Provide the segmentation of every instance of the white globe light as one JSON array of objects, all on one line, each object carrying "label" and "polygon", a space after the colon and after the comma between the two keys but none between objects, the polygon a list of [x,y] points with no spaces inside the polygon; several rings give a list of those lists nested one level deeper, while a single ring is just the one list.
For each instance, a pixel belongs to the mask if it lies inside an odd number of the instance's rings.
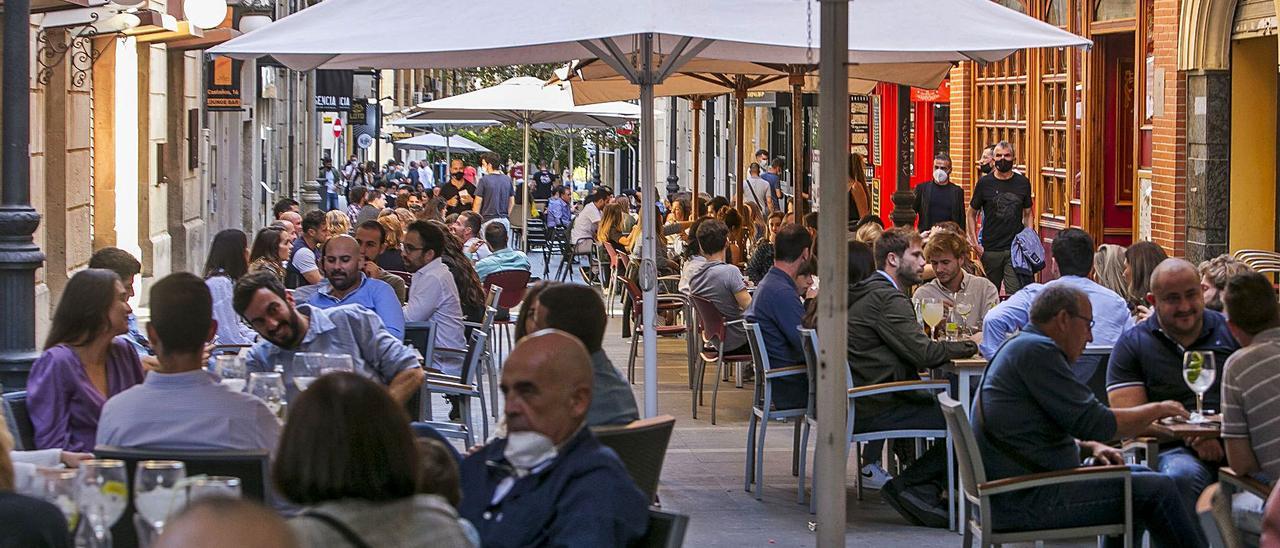
[{"label": "white globe light", "polygon": [[264,27],[272,22],[271,16],[259,14],[242,15],[239,22],[238,29],[243,33],[247,33],[258,29]]},{"label": "white globe light", "polygon": [[203,29],[209,29],[217,27],[227,16],[227,0],[184,0],[184,15],[191,24]]}]

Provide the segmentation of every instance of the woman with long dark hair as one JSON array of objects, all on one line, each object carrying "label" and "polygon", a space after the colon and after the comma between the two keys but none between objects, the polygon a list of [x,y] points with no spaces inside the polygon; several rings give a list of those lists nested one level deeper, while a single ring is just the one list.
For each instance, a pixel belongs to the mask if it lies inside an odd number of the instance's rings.
[{"label": "woman with long dark hair", "polygon": [[1130,246],[1125,252],[1125,265],[1123,274],[1128,284],[1128,294],[1125,296],[1137,322],[1145,319],[1150,313],[1150,309],[1145,299],[1150,290],[1150,278],[1156,267],[1168,257],[1163,248],[1154,242],[1146,241],[1140,241]]},{"label": "woman with long dark hair", "polygon": [[27,402],[35,432],[36,449],[56,448],[77,452],[89,452],[94,449],[99,416],[103,405],[108,398],[141,382],[144,374],[138,355],[127,341],[116,337],[128,332],[128,317],[131,312],[127,291],[116,274],[110,270],[90,268],[77,273],[69,281],[55,310],[43,353],[32,366],[27,386],[28,396]]},{"label": "woman with long dark hair", "polygon": [[303,510],[288,522],[303,546],[472,546],[458,522],[457,512],[442,496],[417,493],[422,464],[406,412],[389,395],[386,388],[354,373],[332,373],[322,376],[292,402],[272,468],[272,478],[279,493]]},{"label": "woman with long dark hair", "polygon": [[217,233],[213,239],[205,266],[204,280],[211,293],[213,318],[217,323],[216,344],[251,344],[255,337],[255,332],[241,321],[240,316],[235,313],[232,304],[232,295],[235,282],[247,273],[249,268],[249,253],[246,233],[237,229],[226,229]]},{"label": "woman with long dark hair", "polygon": [[259,230],[255,237],[249,256],[250,263],[247,272],[269,271],[283,282],[285,275],[284,262],[288,260],[292,250],[292,244],[284,230],[277,227],[269,227]]},{"label": "woman with long dark hair", "polygon": [[[444,247],[441,259],[450,270],[457,288],[461,308],[465,320],[473,322],[480,322],[483,318],[485,307],[485,297],[484,290],[473,264],[463,251],[462,244],[456,237],[444,237]],[[451,234],[446,225],[438,221],[429,221],[445,231],[446,236]]]}]

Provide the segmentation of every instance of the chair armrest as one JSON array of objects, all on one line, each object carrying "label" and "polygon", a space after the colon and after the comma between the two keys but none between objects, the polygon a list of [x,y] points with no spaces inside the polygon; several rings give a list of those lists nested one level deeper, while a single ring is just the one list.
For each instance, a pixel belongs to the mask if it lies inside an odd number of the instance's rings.
[{"label": "chair armrest", "polygon": [[448,382],[462,382],[461,377],[440,372],[429,372],[425,375],[428,381],[437,380]]},{"label": "chair armrest", "polygon": [[1019,476],[981,483],[977,487],[980,496],[988,496],[1038,487],[1085,481],[1093,481],[1101,479],[1107,479],[1128,478],[1131,473],[1128,465],[1109,465],[1107,466],[1084,467]]},{"label": "chair armrest", "polygon": [[1251,477],[1239,474],[1229,467],[1221,467],[1219,470],[1219,480],[1225,484],[1231,485],[1234,492],[1248,492],[1253,494],[1264,500],[1267,499],[1271,491],[1271,487]]},{"label": "chair armrest", "polygon": [[468,327],[476,329],[483,329],[483,323],[468,321],[465,320],[461,322],[464,327]]},{"label": "chair armrest", "polygon": [[666,276],[660,276],[656,279],[660,281],[680,281],[680,275],[668,275]]},{"label": "chair armrest", "polygon": [[901,381],[864,386],[848,389],[848,395],[851,399],[888,393],[912,391],[923,391],[931,393],[937,393],[949,389],[949,383],[945,381],[929,380],[931,381],[918,380],[914,381]]},{"label": "chair armrest", "polygon": [[465,355],[468,351],[465,349],[457,349],[445,347],[436,346],[432,351],[442,353],[448,354]]},{"label": "chair armrest", "polygon": [[475,391],[476,387],[472,385],[436,379],[428,378],[425,383],[433,388],[442,388],[463,391]]},{"label": "chair armrest", "polygon": [[1154,459],[1158,458],[1159,448],[1159,441],[1156,437],[1144,436],[1136,438],[1123,440],[1122,439],[1120,449],[1122,453],[1142,453],[1142,461],[1153,463]]},{"label": "chair armrest", "polygon": [[807,366],[803,365],[799,365],[795,366],[791,366],[771,369],[765,372],[765,379],[771,379],[807,373]]}]

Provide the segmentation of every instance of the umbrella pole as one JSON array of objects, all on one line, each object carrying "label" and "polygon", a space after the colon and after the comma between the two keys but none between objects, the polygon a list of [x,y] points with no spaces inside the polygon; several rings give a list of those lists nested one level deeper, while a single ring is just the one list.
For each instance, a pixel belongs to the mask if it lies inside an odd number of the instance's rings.
[{"label": "umbrella pole", "polygon": [[696,97],[691,100],[692,116],[692,181],[691,185],[692,197],[692,205],[688,220],[692,221],[702,216],[700,200],[700,120],[704,100],[700,97]]},{"label": "umbrella pole", "polygon": [[737,76],[737,88],[733,94],[735,102],[735,117],[734,122],[736,137],[736,153],[734,159],[736,166],[736,206],[740,208],[743,204],[743,192],[745,164],[743,160],[744,149],[745,131],[743,120],[745,113],[746,85],[744,76]]},{"label": "umbrella pole", "polygon": [[523,207],[522,216],[522,230],[521,237],[523,250],[528,253],[528,219],[532,204],[529,199],[529,188],[530,174],[528,173],[529,163],[529,155],[530,125],[528,119],[522,123],[523,127],[523,158],[522,173],[524,173],[524,181],[521,186],[522,188],[522,199],[520,207]]},{"label": "umbrella pole", "polygon": [[653,49],[653,34],[644,34],[641,38],[641,57],[642,61],[640,89],[641,121],[642,127],[640,180],[646,191],[641,205],[642,257],[638,278],[643,292],[642,310],[644,374],[644,417],[655,417],[658,411],[657,387],[656,310],[656,251],[655,200],[656,192],[654,156],[656,133],[653,129],[655,123],[652,55]]},{"label": "umbrella pole", "polygon": [[803,75],[792,75],[790,83],[792,87],[791,108],[791,142],[793,210],[795,214],[795,222],[801,223],[804,215],[808,208],[808,199],[801,196],[801,192],[803,177],[803,107],[802,94],[804,79]]},{"label": "umbrella pole", "polygon": [[819,173],[821,201],[825,212],[819,217],[818,239],[824,252],[819,255],[819,278],[833,282],[820,285],[818,301],[818,331],[821,335],[816,384],[816,405],[823,417],[818,423],[817,443],[815,449],[815,474],[825,478],[837,478],[834,487],[817,491],[817,545],[824,547],[844,547],[847,526],[846,492],[838,478],[846,477],[848,461],[846,380],[849,374],[847,363],[847,293],[844,281],[848,276],[846,256],[847,207],[845,178],[848,170],[849,130],[848,79],[847,75],[849,6],[848,0],[820,0],[820,82],[819,105],[823,128],[820,145],[824,152]]},{"label": "umbrella pole", "polygon": [[445,132],[444,134],[446,142],[446,169],[445,173],[446,179],[446,183],[451,175],[448,170],[451,168],[451,147],[450,140],[451,132],[449,126],[445,126]]}]

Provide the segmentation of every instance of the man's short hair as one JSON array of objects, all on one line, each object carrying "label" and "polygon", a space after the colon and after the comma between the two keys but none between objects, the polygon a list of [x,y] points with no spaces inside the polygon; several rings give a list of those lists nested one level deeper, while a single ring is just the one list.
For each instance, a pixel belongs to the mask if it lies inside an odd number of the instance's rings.
[{"label": "man's short hair", "polygon": [[379,239],[380,245],[387,243],[387,230],[378,220],[366,220],[356,227],[356,229],[377,230],[379,233]]},{"label": "man's short hair", "polygon": [[1046,324],[1064,310],[1074,316],[1081,316],[1081,301],[1087,301],[1087,295],[1081,290],[1062,284],[1052,284],[1044,287],[1033,303],[1030,312],[1030,319],[1033,324],[1040,325]]},{"label": "man's short hair", "polygon": [[282,299],[286,301],[286,290],[280,279],[269,271],[257,271],[242,276],[235,284],[233,292],[233,307],[237,314],[243,316],[245,311],[252,301],[257,292],[261,289],[267,289]]},{"label": "man's short hair", "polygon": [[1010,142],[1005,140],[1001,140],[992,146],[993,153],[995,149],[1000,148],[1008,150],[1012,153],[1016,153],[1013,147]]},{"label": "man's short hair", "polygon": [[110,270],[118,275],[122,281],[126,281],[130,278],[140,273],[142,266],[140,262],[128,252],[116,247],[104,247],[93,253],[88,264],[88,268],[98,268]]},{"label": "man's short hair", "polygon": [[885,269],[887,257],[891,253],[901,257],[905,256],[906,251],[913,243],[917,245],[923,243],[920,235],[913,229],[906,227],[894,227],[883,232],[874,244],[874,254],[876,269]]},{"label": "man's short hair", "polygon": [[759,164],[753,162],[748,165],[748,172],[751,174],[757,175],[760,173],[761,167]]},{"label": "man's short hair", "polygon": [[545,312],[546,324],[538,328],[550,328],[562,330],[578,338],[586,348],[589,354],[601,350],[604,333],[607,327],[607,319],[605,307],[598,292],[586,285],[560,283],[551,285],[539,293],[537,300],[539,309]]},{"label": "man's short hair", "polygon": [[558,196],[565,191],[567,187],[563,185],[558,184],[553,186],[551,190],[553,196]]},{"label": "man's short hair", "polygon": [[470,231],[474,235],[479,235],[481,231],[481,216],[473,211],[464,211],[459,214],[459,218]]},{"label": "man's short hair", "polygon": [[805,250],[812,246],[812,237],[806,228],[798,224],[792,223],[781,226],[775,236],[774,249],[775,260],[781,262],[791,262],[800,258]]},{"label": "man's short hair", "polygon": [[1224,300],[1226,314],[1230,322],[1251,336],[1259,333],[1264,330],[1280,325],[1280,306],[1277,302],[1275,289],[1267,277],[1257,272],[1245,271],[1231,277],[1226,284]]},{"label": "man's short hair", "polygon": [[501,161],[500,157],[497,153],[491,152],[487,152],[480,155],[480,159],[481,161],[489,164],[490,166],[497,167]]},{"label": "man's short hair", "polygon": [[298,206],[299,202],[297,200],[290,198],[282,198],[273,204],[273,214],[274,218],[278,218],[283,213],[289,211],[294,207]]},{"label": "man's short hair", "polygon": [[785,168],[785,163],[783,159],[779,158],[775,158],[771,163],[771,167],[777,168],[781,170]]},{"label": "man's short hair", "polygon": [[207,340],[212,322],[212,298],[208,288],[200,277],[187,272],[179,272],[168,275],[151,285],[150,296],[151,325],[159,342],[166,353],[187,354],[200,354]]},{"label": "man's short hair", "polygon": [[1218,291],[1224,290],[1228,282],[1236,275],[1253,271],[1249,266],[1228,254],[1224,254],[1202,262],[1199,266],[1199,272],[1202,278],[1208,278]]},{"label": "man's short hair", "polygon": [[493,251],[504,249],[508,246],[508,237],[506,228],[502,223],[496,222],[492,222],[484,227],[484,239],[489,246]]},{"label": "man's short hair", "polygon": [[935,155],[933,159],[936,161],[945,161],[949,167],[952,165],[952,161],[949,155],[945,153],[940,152]]},{"label": "man's short hair", "polygon": [[699,248],[703,255],[711,255],[724,250],[727,242],[728,230],[727,226],[723,221],[716,219],[708,219],[698,227],[696,236],[699,244]]},{"label": "man's short hair", "polygon": [[763,149],[760,149],[756,151],[755,156],[759,156],[763,155],[767,157],[769,154],[767,150]]},{"label": "man's short hair", "polygon": [[444,230],[438,225],[427,221],[414,221],[406,230],[406,234],[409,232],[415,232],[423,241],[423,251],[433,251],[436,257],[442,257],[444,248],[446,237],[453,237],[446,234]]},{"label": "man's short hair", "polygon": [[939,254],[950,254],[958,259],[967,260],[970,255],[970,246],[965,237],[957,233],[944,230],[932,232],[924,248],[924,254],[927,259]]},{"label": "man's short hair", "polygon": [[1052,253],[1061,275],[1070,276],[1087,277],[1092,268],[1095,250],[1093,238],[1086,232],[1078,228],[1068,228],[1058,233],[1052,244]]},{"label": "man's short hair", "polygon": [[304,234],[311,230],[319,230],[326,226],[326,212],[319,210],[308,211],[303,217],[302,224],[302,230]]}]

